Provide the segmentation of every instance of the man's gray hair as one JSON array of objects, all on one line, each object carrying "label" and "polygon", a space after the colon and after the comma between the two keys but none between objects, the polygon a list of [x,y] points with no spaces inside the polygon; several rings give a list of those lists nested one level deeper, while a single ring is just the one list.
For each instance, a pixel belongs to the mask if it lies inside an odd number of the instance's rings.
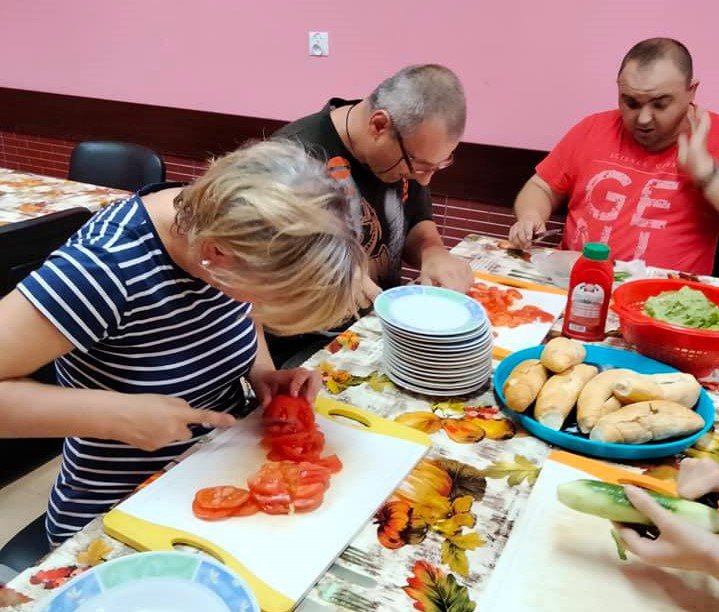
[{"label": "man's gray hair", "polygon": [[436,116],[445,122],[449,136],[459,138],[463,135],[466,119],[466,104],[463,86],[457,76],[449,69],[444,66],[433,64],[407,66],[378,85],[368,98],[371,110],[386,110],[390,115],[394,125],[403,135],[411,133],[415,128],[426,120]]}]

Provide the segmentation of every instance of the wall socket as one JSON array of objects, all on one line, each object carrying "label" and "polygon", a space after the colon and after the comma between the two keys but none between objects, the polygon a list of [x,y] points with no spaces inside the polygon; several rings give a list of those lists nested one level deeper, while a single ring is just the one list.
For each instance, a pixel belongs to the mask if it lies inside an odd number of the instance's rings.
[{"label": "wall socket", "polygon": [[325,57],[329,55],[329,36],[328,32],[308,32],[308,39],[309,55],[317,57]]}]

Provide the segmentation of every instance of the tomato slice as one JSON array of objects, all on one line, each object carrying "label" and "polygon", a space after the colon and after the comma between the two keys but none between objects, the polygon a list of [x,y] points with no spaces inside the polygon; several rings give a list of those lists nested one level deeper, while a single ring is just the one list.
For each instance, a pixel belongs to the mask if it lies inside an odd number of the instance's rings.
[{"label": "tomato slice", "polygon": [[313,462],[302,462],[297,464],[298,478],[302,483],[307,484],[314,482],[319,482],[328,483],[330,479],[331,474],[330,470],[326,467]]},{"label": "tomato slice", "polygon": [[343,464],[336,454],[334,454],[323,458],[318,461],[317,464],[327,468],[333,474],[340,472],[343,468]]},{"label": "tomato slice", "polygon": [[318,495],[310,497],[304,498],[299,498],[294,500],[294,510],[299,513],[305,512],[309,512],[315,510],[322,504],[323,500],[323,495]]},{"label": "tomato slice", "polygon": [[227,518],[233,514],[233,509],[231,508],[212,509],[206,508],[198,504],[197,499],[192,501],[192,510],[196,517],[201,519],[210,521],[217,520],[221,520]]},{"label": "tomato slice", "polygon": [[314,414],[311,407],[303,397],[293,397],[279,394],[274,397],[263,413],[263,420],[266,430],[272,435],[281,435],[302,432],[312,429],[315,423]]},{"label": "tomato slice", "polygon": [[279,457],[293,461],[314,461],[319,459],[322,450],[324,446],[324,434],[316,429],[307,432],[278,436],[274,436],[271,441],[272,447],[269,458],[273,459]]},{"label": "tomato slice", "polygon": [[207,509],[234,509],[244,504],[249,498],[249,493],[247,490],[232,486],[216,486],[202,489],[196,493],[195,499],[199,505]]},{"label": "tomato slice", "polygon": [[273,515],[288,514],[290,513],[290,507],[289,503],[285,504],[280,503],[278,504],[268,504],[260,505],[261,511],[267,514]]},{"label": "tomato slice", "polygon": [[259,505],[251,499],[249,500],[239,507],[234,509],[231,516],[236,516],[240,517],[245,516],[249,516],[258,513],[260,509]]},{"label": "tomato slice", "polygon": [[319,496],[322,497],[327,488],[327,486],[320,482],[313,482],[315,483],[304,484],[300,484],[294,488],[293,495],[295,503],[300,499],[306,499]]}]

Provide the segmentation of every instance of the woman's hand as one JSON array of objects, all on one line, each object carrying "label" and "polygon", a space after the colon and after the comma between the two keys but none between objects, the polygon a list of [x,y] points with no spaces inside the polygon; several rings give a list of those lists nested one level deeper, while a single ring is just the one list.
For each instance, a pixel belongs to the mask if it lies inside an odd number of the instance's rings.
[{"label": "woman's hand", "polygon": [[229,428],[235,424],[236,420],[232,415],[213,411],[192,408],[184,399],[154,394],[121,395],[122,403],[110,412],[103,415],[103,419],[108,419],[108,429],[104,437],[120,441],[137,448],[147,451],[155,451],[177,441],[186,440],[192,438],[191,425],[199,425],[211,427]]},{"label": "woman's hand", "polygon": [[706,572],[716,576],[719,571],[719,536],[710,533],[674,515],[656,502],[642,489],[627,485],[625,492],[632,505],[649,518],[660,531],[660,536],[655,540],[642,537],[634,530],[621,524],[615,525],[627,549],[651,565]]},{"label": "woman's hand", "polygon": [[274,396],[281,393],[296,397],[302,395],[312,406],[321,387],[321,378],[319,372],[301,368],[292,368],[283,370],[265,369],[251,372],[249,378],[260,405],[265,408]]},{"label": "woman's hand", "polygon": [[710,492],[714,492],[719,491],[719,463],[707,458],[701,459],[685,458],[680,464],[678,480],[678,492],[681,497],[688,499],[696,499]]}]

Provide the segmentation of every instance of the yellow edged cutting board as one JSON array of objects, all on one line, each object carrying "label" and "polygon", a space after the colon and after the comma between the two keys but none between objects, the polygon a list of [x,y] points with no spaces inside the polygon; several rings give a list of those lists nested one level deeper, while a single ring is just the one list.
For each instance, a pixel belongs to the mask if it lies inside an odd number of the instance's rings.
[{"label": "yellow edged cutting board", "polygon": [[673,612],[706,612],[719,610],[719,581],[703,574],[652,567],[643,563],[630,553],[628,562],[620,560],[610,532],[612,526],[609,521],[567,508],[557,500],[556,489],[559,484],[587,478],[622,484],[636,484],[666,494],[675,494],[674,484],[622,470],[608,464],[560,451],[552,453],[543,467],[523,513],[518,520],[482,595],[478,608],[485,612],[616,612],[630,611]]},{"label": "yellow edged cutting board", "polygon": [[191,504],[197,489],[209,486],[228,484],[245,487],[247,481],[267,459],[259,442],[263,435],[259,410],[216,437],[176,466],[120,504],[104,517],[104,527],[108,534],[140,550],[172,550],[174,544],[188,544],[205,551],[224,563],[247,581],[265,612],[284,612],[293,608],[314,584],[431,447],[430,437],[423,433],[327,398],[318,398],[316,405],[317,421],[326,438],[325,453],[338,455],[345,466],[341,472],[333,476],[322,507],[310,513],[275,516],[260,514],[211,522],[198,519],[192,513]]}]

